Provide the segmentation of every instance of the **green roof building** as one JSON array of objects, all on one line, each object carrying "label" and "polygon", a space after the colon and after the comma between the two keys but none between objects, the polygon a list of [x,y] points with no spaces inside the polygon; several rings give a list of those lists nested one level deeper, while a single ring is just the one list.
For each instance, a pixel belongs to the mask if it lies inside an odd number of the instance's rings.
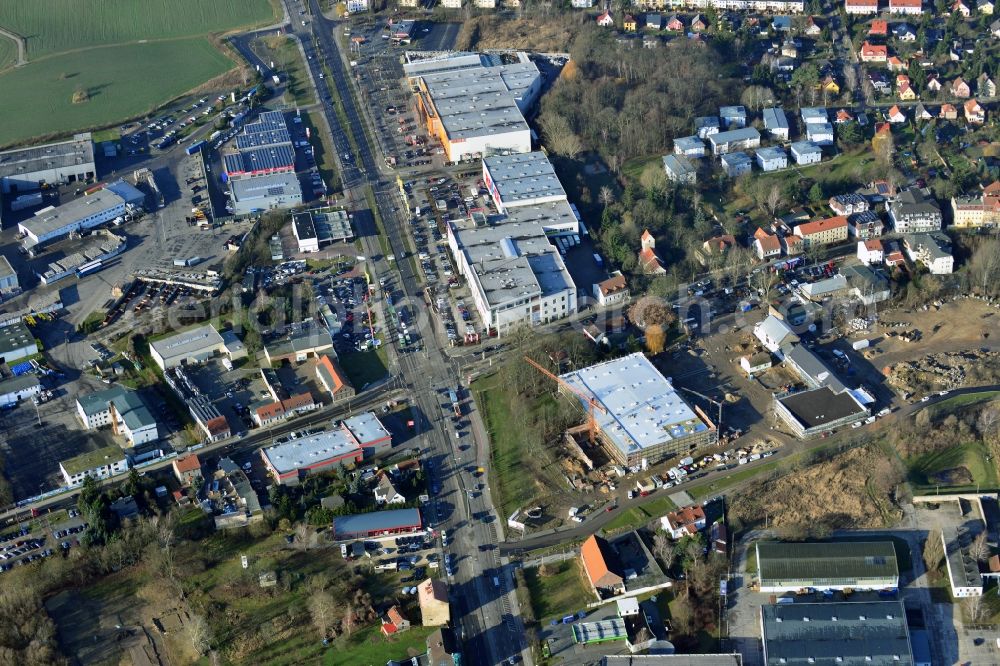
[{"label": "green roof building", "polygon": [[119,447],[109,446],[82,454],[73,458],[60,462],[60,470],[67,485],[71,487],[82,483],[86,475],[102,479],[127,471],[129,467],[125,454]]},{"label": "green roof building", "polygon": [[757,542],[756,547],[758,577],[761,592],[770,593],[796,592],[803,589],[836,590],[873,590],[894,589],[898,587],[899,575],[894,546],[890,541],[864,542],[797,543],[775,542]]},{"label": "green roof building", "polygon": [[904,607],[900,601],[877,601],[873,602],[836,602],[769,604],[761,606],[761,625],[765,666],[919,666],[914,662]]}]

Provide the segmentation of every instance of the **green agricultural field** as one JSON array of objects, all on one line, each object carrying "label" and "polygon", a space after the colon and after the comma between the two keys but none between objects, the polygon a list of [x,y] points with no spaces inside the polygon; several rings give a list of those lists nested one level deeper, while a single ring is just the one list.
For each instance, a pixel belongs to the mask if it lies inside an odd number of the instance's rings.
[{"label": "green agricultural field", "polygon": [[[203,37],[101,48],[47,58],[8,72],[0,77],[0,115],[4,120],[0,125],[0,145],[35,136],[86,129],[142,114],[166,100],[173,98],[230,69],[233,63]],[[86,91],[89,100],[75,105],[72,100],[76,90]]]},{"label": "green agricultural field", "polygon": [[15,63],[17,50],[14,41],[0,35],[0,71],[1,71],[11,66]]},{"label": "green agricultural field", "polygon": [[102,0],[98,2],[81,3],[77,0],[32,0],[0,2],[0,25],[26,38],[29,61],[47,55],[99,46],[149,40],[199,36],[236,29],[244,26],[265,25],[273,21],[276,14],[269,0],[148,0],[138,3],[134,0]]}]

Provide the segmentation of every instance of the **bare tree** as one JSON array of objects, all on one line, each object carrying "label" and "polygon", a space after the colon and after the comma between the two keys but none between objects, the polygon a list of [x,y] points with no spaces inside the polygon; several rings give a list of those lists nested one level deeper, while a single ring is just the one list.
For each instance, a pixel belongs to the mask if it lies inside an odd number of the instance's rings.
[{"label": "bare tree", "polygon": [[663,563],[664,567],[668,569],[672,566],[676,556],[674,545],[664,532],[657,532],[653,538],[653,552]]},{"label": "bare tree", "polygon": [[761,109],[774,103],[774,94],[772,90],[764,86],[755,85],[751,85],[744,90],[741,96],[741,101],[745,106],[754,111],[758,111]]},{"label": "bare tree", "polygon": [[192,646],[199,656],[206,654],[210,648],[211,640],[211,631],[209,626],[205,619],[201,615],[194,613],[189,613],[187,622],[185,624],[185,629]]},{"label": "bare tree", "polygon": [[986,540],[987,535],[985,531],[977,535],[973,540],[968,549],[969,555],[978,562],[986,561],[990,554],[989,546]]},{"label": "bare tree", "polygon": [[969,264],[969,278],[982,294],[991,294],[996,292],[996,277],[1000,272],[1000,241],[994,238],[982,241],[974,252]]},{"label": "bare tree", "polygon": [[748,279],[748,283],[752,290],[757,293],[761,301],[762,305],[770,302],[770,298],[773,290],[779,281],[777,275],[766,269],[762,269],[759,271],[751,274]]},{"label": "bare tree", "polygon": [[357,628],[357,619],[353,602],[347,602],[344,615],[341,620],[341,627],[344,634],[348,636],[351,636]]},{"label": "bare tree", "polygon": [[[307,604],[313,624],[322,639],[329,638],[337,608],[337,603],[329,592],[325,590],[316,590],[310,596]],[[348,615],[353,616],[353,610],[349,601],[348,604]],[[344,624],[346,632],[347,621],[345,616]],[[353,617],[352,618],[352,629],[353,627]]]},{"label": "bare tree", "polygon": [[581,140],[574,132],[566,118],[556,113],[551,113],[544,116],[541,120],[543,133],[549,146],[555,153],[572,159],[577,157],[583,150],[583,145]]},{"label": "bare tree", "polygon": [[645,342],[648,352],[653,355],[661,353],[664,350],[666,337],[662,326],[658,324],[650,324],[646,326],[645,335]]},{"label": "bare tree", "polygon": [[612,190],[609,186],[606,185],[601,187],[600,192],[599,190],[598,200],[602,205],[606,207],[614,202],[614,194]]},{"label": "bare tree", "polygon": [[769,191],[766,198],[766,202],[767,208],[771,216],[774,217],[778,208],[784,203],[784,196],[780,187],[776,184],[774,184]]},{"label": "bare tree", "polygon": [[944,556],[944,551],[942,535],[938,529],[929,533],[924,543],[922,557],[927,571],[937,571],[942,563]]},{"label": "bare tree", "polygon": [[981,596],[968,597],[963,600],[963,607],[968,621],[972,624],[977,624],[985,618],[986,614],[986,609],[984,608],[982,595]]},{"label": "bare tree", "polygon": [[645,295],[638,300],[628,309],[628,319],[642,330],[651,325],[658,325],[662,327],[668,327],[677,319],[670,307],[665,304],[663,300],[653,296]]}]

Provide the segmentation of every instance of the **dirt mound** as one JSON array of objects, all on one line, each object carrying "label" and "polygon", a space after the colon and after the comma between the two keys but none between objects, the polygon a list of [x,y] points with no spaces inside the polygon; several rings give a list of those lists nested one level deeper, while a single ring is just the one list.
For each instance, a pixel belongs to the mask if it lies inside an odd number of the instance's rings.
[{"label": "dirt mound", "polygon": [[834,455],[831,459],[800,470],[788,472],[777,478],[760,481],[738,494],[731,502],[730,516],[737,519],[747,528],[764,527],[765,517],[770,528],[788,532],[790,536],[816,536],[841,528],[872,528],[890,525],[898,519],[900,512],[890,499],[896,485],[903,478],[896,465],[874,446],[864,446]]},{"label": "dirt mound", "polygon": [[927,475],[928,482],[948,486],[960,486],[971,485],[976,482],[971,472],[965,466],[960,466],[955,468],[944,470]]}]

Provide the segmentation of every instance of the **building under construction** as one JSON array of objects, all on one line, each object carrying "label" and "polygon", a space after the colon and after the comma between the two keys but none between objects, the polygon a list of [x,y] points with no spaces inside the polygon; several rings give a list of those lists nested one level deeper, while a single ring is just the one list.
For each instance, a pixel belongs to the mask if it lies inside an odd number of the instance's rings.
[{"label": "building under construction", "polygon": [[681,397],[671,384],[641,352],[605,362],[559,376],[559,390],[565,394],[574,395],[588,412],[595,438],[617,463],[628,466],[641,464],[644,459],[650,464],[706,446],[715,444],[718,439],[718,428],[699,407],[690,405]]}]

